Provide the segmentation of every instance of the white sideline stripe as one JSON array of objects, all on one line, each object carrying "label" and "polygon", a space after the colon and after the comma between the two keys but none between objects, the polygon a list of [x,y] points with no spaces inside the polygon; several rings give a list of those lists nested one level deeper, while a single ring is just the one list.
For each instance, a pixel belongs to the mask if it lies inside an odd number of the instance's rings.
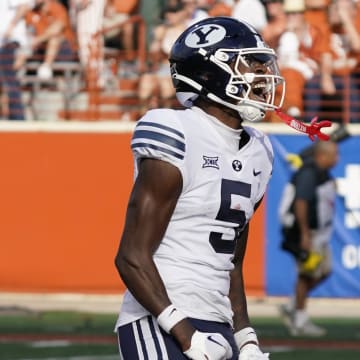
[{"label": "white sideline stripe", "polygon": [[[14,121],[0,120],[0,132],[30,132],[69,133],[126,133],[133,132],[136,122],[134,121],[80,121],[58,121],[54,122],[38,121]],[[301,135],[306,136],[282,123],[257,123],[245,122],[243,125],[253,127],[268,134],[274,133],[278,134]],[[351,135],[360,135],[360,124],[348,124],[347,129]],[[328,128],[324,128],[324,133],[328,133],[336,129],[337,125],[335,124]]]},{"label": "white sideline stripe", "polygon": [[95,356],[85,356],[65,357],[60,357],[42,358],[44,357],[38,358],[28,358],[18,359],[21,360],[67,360],[119,360],[119,355],[111,355],[101,356],[97,355]]},{"label": "white sideline stripe", "polygon": [[64,347],[71,346],[73,343],[71,341],[67,340],[40,340],[38,341],[31,341],[30,343],[32,348],[54,347]]},{"label": "white sideline stripe", "polygon": [[135,122],[109,122],[103,121],[85,122],[78,121],[60,122],[52,122],[36,121],[32,122],[14,121],[0,121],[0,133],[11,132],[26,132],[33,133],[37,132],[56,133],[128,133],[132,132],[136,124]]},{"label": "white sideline stripe", "polygon": [[297,350],[296,349],[296,347],[292,346],[277,345],[275,346],[271,346],[263,347],[263,351],[273,353],[288,352]]}]

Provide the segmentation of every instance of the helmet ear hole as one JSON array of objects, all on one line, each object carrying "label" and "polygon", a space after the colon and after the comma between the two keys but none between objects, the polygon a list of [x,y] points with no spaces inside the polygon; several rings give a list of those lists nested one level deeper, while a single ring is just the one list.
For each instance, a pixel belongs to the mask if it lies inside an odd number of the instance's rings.
[{"label": "helmet ear hole", "polygon": [[228,85],[226,88],[226,91],[231,94],[235,95],[239,93],[240,92],[240,88],[236,86],[232,85]]}]

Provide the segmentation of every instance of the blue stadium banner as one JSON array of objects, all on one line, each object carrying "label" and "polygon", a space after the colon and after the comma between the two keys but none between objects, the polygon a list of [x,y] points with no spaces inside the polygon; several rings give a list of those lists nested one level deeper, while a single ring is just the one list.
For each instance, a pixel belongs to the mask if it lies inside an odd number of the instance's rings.
[{"label": "blue stadium banner", "polygon": [[[339,150],[340,156],[339,163],[331,171],[337,181],[336,215],[334,221],[334,232],[331,239],[331,243],[333,262],[333,271],[330,277],[313,292],[310,296],[319,297],[336,297],[351,298],[360,296],[360,166],[360,136],[356,135],[346,139],[339,143]],[[286,155],[290,153],[298,153],[312,143],[306,136],[293,135],[271,134],[270,138],[272,142],[275,154],[274,171],[268,190],[266,216],[266,294],[273,296],[286,296],[292,294],[295,280],[295,265],[291,256],[280,248],[281,236],[278,215],[279,203],[283,187],[290,177],[293,171],[286,159]]]}]

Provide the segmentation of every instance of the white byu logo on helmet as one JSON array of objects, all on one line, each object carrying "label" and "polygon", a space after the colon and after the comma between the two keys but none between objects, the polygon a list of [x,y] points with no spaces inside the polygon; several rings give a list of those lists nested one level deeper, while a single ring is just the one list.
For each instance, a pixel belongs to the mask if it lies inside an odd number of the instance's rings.
[{"label": "white byu logo on helmet", "polygon": [[210,46],[219,42],[225,38],[226,34],[226,29],[220,25],[212,24],[208,24],[197,28],[189,34],[187,36],[185,40],[186,45],[191,48],[198,48]]}]

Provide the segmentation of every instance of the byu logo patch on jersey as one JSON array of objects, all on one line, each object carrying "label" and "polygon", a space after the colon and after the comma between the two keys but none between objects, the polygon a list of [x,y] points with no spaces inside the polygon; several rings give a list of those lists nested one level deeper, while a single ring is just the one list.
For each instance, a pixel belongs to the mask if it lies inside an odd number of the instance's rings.
[{"label": "byu logo patch on jersey", "polygon": [[219,169],[218,160],[220,158],[216,157],[212,157],[204,156],[203,154],[203,158],[204,162],[202,166],[202,168],[212,167],[213,168]]},{"label": "byu logo patch on jersey", "polygon": [[242,168],[242,164],[240,160],[235,160],[232,162],[232,166],[235,171],[239,172]]},{"label": "byu logo patch on jersey", "polygon": [[198,48],[210,46],[219,42],[225,38],[226,34],[226,29],[220,25],[212,24],[208,24],[199,27],[187,35],[185,39],[185,43],[188,47],[193,48]]}]

